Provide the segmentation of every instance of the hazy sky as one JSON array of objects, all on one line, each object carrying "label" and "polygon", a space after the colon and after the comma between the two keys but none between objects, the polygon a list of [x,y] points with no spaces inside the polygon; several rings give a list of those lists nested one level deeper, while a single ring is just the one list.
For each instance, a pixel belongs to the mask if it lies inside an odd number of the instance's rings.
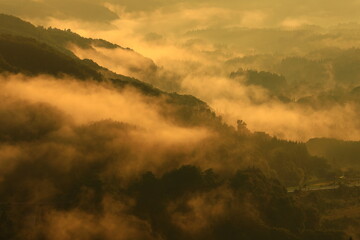
[{"label": "hazy sky", "polygon": [[[218,16],[211,17],[224,17],[226,11],[234,11],[241,12],[254,20],[255,18],[262,19],[262,24],[267,25],[277,25],[283,23],[291,24],[306,23],[320,23],[324,24],[342,21],[357,21],[359,18],[358,13],[360,9],[360,0],[337,1],[333,0],[294,0],[290,1],[286,0],[255,0],[251,1],[239,0],[184,0],[180,1],[168,0],[67,0],[0,0],[0,8],[3,12],[27,17],[36,18],[54,17],[64,19],[79,19],[92,22],[109,22],[117,18],[122,18],[120,13],[109,6],[112,5],[126,12],[148,12],[160,11],[171,12],[182,11],[185,9],[193,9],[214,8],[218,9]],[[192,14],[202,17],[203,13],[200,11],[196,11]]]}]

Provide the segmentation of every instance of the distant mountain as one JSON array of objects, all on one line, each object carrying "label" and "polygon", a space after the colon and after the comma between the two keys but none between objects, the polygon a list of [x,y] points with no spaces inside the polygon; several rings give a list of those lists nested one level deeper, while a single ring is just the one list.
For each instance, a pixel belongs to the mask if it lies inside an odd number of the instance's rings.
[{"label": "distant mountain", "polygon": [[[10,15],[0,14],[0,35],[2,34],[18,36],[26,38],[32,38],[40,43],[44,43],[61,52],[72,57],[76,57],[74,52],[70,48],[76,47],[86,51],[92,52],[92,54],[102,54],[97,52],[97,49],[104,49],[119,50],[119,55],[124,55],[124,59],[121,63],[124,69],[127,69],[127,73],[132,73],[136,77],[142,76],[142,78],[156,74],[157,68],[158,68],[152,60],[143,56],[129,48],[122,47],[116,44],[114,44],[102,39],[85,38],[71,31],[70,29],[62,30],[55,28],[45,28],[41,26],[36,27],[32,24],[21,19]],[[139,68],[133,61],[144,64],[143,68]],[[128,61],[129,56],[137,60]]]},{"label": "distant mountain", "polygon": [[48,74],[58,76],[65,74],[76,77],[80,79],[92,78],[98,80],[102,78],[98,72],[85,61],[67,55],[44,43],[41,43],[34,39],[2,34],[0,37],[0,70],[4,72],[21,73],[28,75]]},{"label": "distant mountain", "polygon": [[306,144],[308,151],[313,155],[326,158],[335,165],[346,170],[352,171],[353,170],[360,169],[360,141],[346,141],[334,139],[324,138],[315,138],[309,140]]},{"label": "distant mountain", "polygon": [[246,85],[251,85],[263,87],[263,88],[268,90],[273,93],[278,94],[283,94],[283,93],[287,86],[287,82],[284,76],[269,72],[263,71],[249,70],[239,69],[239,70],[230,74],[230,78],[241,81]]},{"label": "distant mountain", "polygon": [[[101,39],[84,38],[79,35],[68,30],[62,30],[54,28],[35,27],[35,26],[28,22],[24,21],[19,18],[10,15],[0,14],[0,34],[7,34],[21,36],[35,39],[41,42],[43,42],[59,50],[68,54],[72,55],[71,51],[67,50],[67,45],[70,43],[74,44],[82,48],[92,48],[92,46],[107,48],[112,49],[121,47],[115,44],[106,41]],[[127,50],[131,51],[130,49]]]}]

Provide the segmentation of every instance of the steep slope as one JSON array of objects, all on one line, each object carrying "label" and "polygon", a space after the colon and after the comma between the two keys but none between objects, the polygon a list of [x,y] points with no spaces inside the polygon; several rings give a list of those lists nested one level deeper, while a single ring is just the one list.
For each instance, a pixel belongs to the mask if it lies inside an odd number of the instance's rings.
[{"label": "steep slope", "polygon": [[[76,57],[75,54],[79,54],[72,50],[72,48],[79,48],[85,56],[89,54],[92,56],[102,55],[97,50],[106,49],[119,50],[120,52],[119,56],[125,56],[121,66],[129,73],[133,73],[137,76],[141,76],[151,74],[155,74],[157,67],[153,61],[132,50],[132,49],[122,47],[116,44],[111,43],[102,39],[85,38],[73,32],[69,29],[65,30],[61,30],[56,28],[51,28],[37,27],[16,17],[3,14],[0,14],[0,34],[14,35],[34,39],[41,43],[44,43],[57,50],[72,57]],[[135,65],[134,65],[133,61],[127,61],[129,57],[141,62],[147,66],[147,69],[142,69]],[[87,57],[81,57],[86,59]]]},{"label": "steep slope", "polygon": [[30,23],[13,16],[2,14],[0,14],[0,33],[7,34],[16,35],[35,39],[42,42],[46,43],[51,46],[57,48],[57,49],[71,55],[71,51],[67,50],[67,45],[70,43],[76,44],[78,46],[84,48],[91,48],[92,46],[108,48],[120,48],[120,46],[111,43],[104,40],[98,39],[84,38],[79,35],[68,30],[64,31],[59,29],[53,28],[46,29],[42,27],[36,27]]},{"label": "steep slope", "polygon": [[101,75],[84,61],[69,56],[45,44],[39,42],[33,39],[26,38],[9,35],[0,35],[0,70],[15,73],[21,73],[29,75],[48,74],[56,76],[60,76],[62,74],[66,74],[81,79],[92,78],[97,80],[101,79]]}]

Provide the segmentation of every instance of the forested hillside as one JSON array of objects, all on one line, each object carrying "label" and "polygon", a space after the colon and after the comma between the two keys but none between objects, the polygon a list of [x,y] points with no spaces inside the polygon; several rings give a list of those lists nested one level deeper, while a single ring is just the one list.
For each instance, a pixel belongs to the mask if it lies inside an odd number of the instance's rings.
[{"label": "forested hillside", "polygon": [[[101,48],[130,50],[102,40],[87,39],[69,31],[37,27],[13,17],[0,15],[0,24],[0,239],[7,239],[167,239],[171,240],[194,239],[246,239],[309,240],[348,239],[350,235],[347,229],[325,224],[316,204],[300,201],[299,195],[288,193],[287,187],[302,187],[308,183],[330,181],[343,174],[341,167],[332,160],[342,154],[310,149],[312,141],[307,143],[278,138],[267,133],[250,130],[245,121],[238,119],[236,126],[229,124],[203,100],[191,95],[163,90],[137,79],[116,73],[99,65],[95,61],[79,59],[66,44],[72,43],[81,48]],[[291,90],[289,74],[240,69],[232,73],[228,81],[268,89],[278,101],[289,102],[294,101],[287,94]],[[344,80],[351,85],[352,81],[350,77]],[[354,96],[358,92],[353,87]]]}]

